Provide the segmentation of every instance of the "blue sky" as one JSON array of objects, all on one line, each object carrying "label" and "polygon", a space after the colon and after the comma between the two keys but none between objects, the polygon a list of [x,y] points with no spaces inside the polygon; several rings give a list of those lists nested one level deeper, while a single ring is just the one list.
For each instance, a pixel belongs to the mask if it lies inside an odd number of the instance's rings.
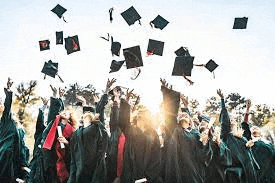
[{"label": "blue sky", "polygon": [[[52,82],[58,84],[58,80],[48,79],[43,81],[43,76],[40,72],[45,61],[52,60],[59,63],[60,73],[66,84],[76,82],[85,84],[94,83],[97,88],[104,89],[107,77],[114,77],[118,79],[118,84],[134,88],[136,92],[142,95],[144,102],[152,108],[158,104],[161,98],[159,78],[164,77],[173,85],[175,89],[184,93],[192,98],[196,98],[204,105],[205,99],[216,94],[216,88],[222,88],[225,93],[238,92],[242,95],[249,97],[256,103],[266,103],[274,106],[275,102],[274,92],[275,86],[274,78],[275,74],[275,33],[275,2],[270,0],[261,1],[251,0],[213,1],[194,0],[182,1],[172,0],[163,2],[154,0],[148,1],[98,1],[80,0],[46,1],[14,0],[6,1],[0,0],[0,38],[1,42],[0,47],[0,88],[4,85],[8,75],[18,82],[34,79],[39,81],[39,94],[44,95],[50,94],[48,85]],[[109,67],[112,60],[123,60],[123,57],[112,57],[110,51],[110,43],[98,37],[108,34],[113,35],[115,40],[120,42],[123,48],[140,45],[143,56],[144,66],[138,80],[130,80],[132,70],[128,70],[124,67],[117,73],[109,75]],[[174,51],[182,46],[186,46],[195,58],[194,63],[205,63],[212,58],[220,65],[215,72],[216,78],[204,68],[193,68],[191,79],[196,83],[191,87],[183,78],[171,76],[175,56]],[[55,31],[64,31],[64,37],[78,35],[82,51],[67,55],[63,45],[55,45]],[[141,16],[142,27],[137,23],[129,27],[119,14],[133,5]],[[149,38],[165,42],[163,56],[145,56]],[[159,14],[171,22],[162,31],[158,29],[152,29],[148,23]],[[247,30],[233,30],[232,28],[235,17],[244,17],[248,17]],[[67,24],[50,11],[57,3],[69,10],[64,14]],[[40,53],[38,40],[51,39],[51,49]],[[114,7],[114,21],[110,25],[108,11],[110,7]]]}]

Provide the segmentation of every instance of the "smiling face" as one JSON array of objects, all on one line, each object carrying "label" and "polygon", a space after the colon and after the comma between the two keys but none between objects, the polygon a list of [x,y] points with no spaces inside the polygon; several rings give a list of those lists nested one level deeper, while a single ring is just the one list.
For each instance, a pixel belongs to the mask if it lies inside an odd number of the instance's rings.
[{"label": "smiling face", "polygon": [[66,111],[62,111],[60,114],[61,119],[66,120],[68,120],[70,117],[70,112]]}]

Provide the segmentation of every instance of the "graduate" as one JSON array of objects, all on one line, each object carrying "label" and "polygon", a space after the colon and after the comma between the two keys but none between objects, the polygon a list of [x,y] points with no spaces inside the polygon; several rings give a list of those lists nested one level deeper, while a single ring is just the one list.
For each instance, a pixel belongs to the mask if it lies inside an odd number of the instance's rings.
[{"label": "graduate", "polygon": [[196,129],[192,128],[192,121],[190,117],[187,113],[183,113],[179,121],[179,125],[175,129],[169,143],[166,156],[165,173],[165,182],[191,183],[196,182],[201,183],[205,181],[205,174],[206,168],[209,164],[211,160],[212,156],[212,150],[210,144],[208,140],[208,131],[200,133]]},{"label": "graduate", "polygon": [[4,106],[4,110],[1,118],[0,127],[0,182],[7,183],[13,183],[16,181],[20,182],[24,182],[27,180],[28,172],[28,161],[27,157],[26,152],[23,146],[25,145],[24,143],[22,134],[18,131],[15,120],[13,120],[11,111],[12,97],[13,92],[11,91],[11,87],[13,83],[9,78],[7,82],[7,86],[4,90],[6,95]]},{"label": "graduate", "polygon": [[145,181],[151,182],[154,181],[155,176],[151,174],[150,169],[145,170],[145,158],[147,140],[145,135],[139,127],[137,120],[137,126],[131,124],[130,119],[130,115],[131,107],[128,102],[132,94],[132,91],[127,90],[126,95],[126,99],[120,99],[121,92],[116,86],[113,91],[114,97],[113,107],[112,108],[110,121],[112,121],[110,142],[108,148],[106,160],[107,162],[108,178],[107,182],[122,183],[133,183],[136,181],[144,182]]},{"label": "graduate", "polygon": [[31,169],[29,181],[32,183],[39,182],[45,182],[44,176],[44,165],[43,160],[42,147],[41,143],[43,131],[44,131],[47,125],[49,109],[48,103],[48,99],[44,98],[41,98],[43,105],[43,106],[39,108],[39,112],[37,118],[35,131],[34,138],[35,142],[34,144],[33,157],[30,163],[30,169]]},{"label": "graduate", "polygon": [[255,160],[253,155],[250,149],[246,147],[247,140],[243,137],[243,133],[242,129],[238,128],[237,124],[233,120],[231,123],[225,104],[223,94],[221,90],[217,90],[217,94],[221,97],[221,107],[222,107],[220,115],[221,129],[221,139],[229,149],[231,151],[232,159],[232,165],[226,169],[226,175],[225,182],[252,183],[258,183],[257,179],[256,168],[260,168],[258,164]]},{"label": "graduate", "polygon": [[100,120],[104,120],[104,107],[108,102],[108,93],[112,85],[115,81],[115,79],[110,80],[108,79],[105,92],[101,99],[97,104],[96,109],[100,114],[99,115],[91,112],[85,112],[82,118],[83,120],[83,127],[79,128],[73,135],[70,142],[71,155],[70,176],[68,183],[105,183],[107,178],[107,172],[106,168],[105,155],[107,150],[108,140],[109,137],[105,128],[105,123]]},{"label": "graduate", "polygon": [[270,183],[275,182],[275,151],[272,142],[268,141],[262,137],[261,129],[257,126],[253,126],[250,128],[248,120],[249,111],[251,104],[250,100],[247,100],[246,107],[246,111],[244,119],[244,123],[243,121],[242,126],[245,135],[248,140],[249,140],[246,146],[252,150],[254,156],[256,161],[258,162],[260,169],[257,169],[258,182],[263,183]]},{"label": "graduate", "polygon": [[[47,126],[42,135],[42,142],[44,167],[45,182],[50,183],[68,182],[67,181],[69,177],[70,167],[70,152],[69,143],[71,138],[74,131],[74,127],[76,127],[76,121],[73,114],[68,111],[62,111],[64,108],[64,106],[61,98],[63,97],[65,91],[59,87],[59,96],[57,99],[57,89],[54,87],[52,87],[53,93],[53,97],[51,97],[49,113]],[[57,134],[59,126],[61,126],[61,134]]]}]

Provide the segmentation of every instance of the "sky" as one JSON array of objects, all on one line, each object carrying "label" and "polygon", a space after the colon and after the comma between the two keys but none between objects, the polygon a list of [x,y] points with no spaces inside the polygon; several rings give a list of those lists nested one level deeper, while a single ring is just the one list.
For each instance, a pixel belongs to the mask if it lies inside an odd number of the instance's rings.
[{"label": "sky", "polygon": [[[65,81],[64,85],[77,82],[84,85],[92,82],[100,91],[104,89],[108,78],[117,78],[117,84],[131,88],[137,93],[141,95],[141,101],[154,111],[157,111],[161,98],[159,78],[164,78],[172,85],[174,89],[183,93],[190,98],[195,98],[204,106],[206,99],[212,96],[216,96],[216,91],[219,87],[227,94],[235,92],[252,99],[252,102],[274,106],[275,102],[274,91],[275,61],[275,2],[271,0],[258,1],[254,0],[232,0],[228,1],[222,0],[188,0],[184,1],[174,0],[165,1],[103,0],[80,0],[76,1],[70,0],[57,1],[53,0],[44,1],[40,0],[12,0],[6,1],[0,0],[0,60],[1,64],[0,71],[0,88],[4,86],[9,76],[15,81],[15,85],[23,81],[38,80],[38,93],[42,96],[50,96],[49,84],[60,85],[60,80],[49,78],[45,80],[41,70],[45,61],[51,60],[59,63],[59,74]],[[124,65],[119,72],[109,74],[109,68],[112,60],[124,60],[122,52],[120,57],[112,56],[110,50],[110,43],[98,37],[107,35],[107,33],[113,36],[115,41],[119,41],[122,45],[122,49],[134,46],[140,45],[144,64],[140,76],[135,80],[130,79],[133,69],[127,70]],[[206,64],[211,58],[220,65],[215,71],[215,80],[211,73],[204,68],[194,67],[191,79],[195,82],[192,87],[181,77],[171,76],[175,57],[174,51],[182,46],[188,47],[190,54],[195,57],[194,64]],[[64,45],[55,45],[55,31],[63,31],[65,37],[78,35],[81,51],[67,55]],[[163,56],[145,56],[149,39],[153,39],[165,42]],[[129,27],[120,14],[133,5],[142,18],[140,26],[137,22]],[[151,28],[149,24],[159,14],[170,22],[163,30]],[[232,30],[235,17],[248,17],[247,30]],[[51,11],[58,3],[68,10],[63,15],[67,23],[60,19]],[[50,50],[40,52],[38,41],[50,39]],[[112,6],[114,10],[113,15],[114,21],[110,24],[108,11]]]}]

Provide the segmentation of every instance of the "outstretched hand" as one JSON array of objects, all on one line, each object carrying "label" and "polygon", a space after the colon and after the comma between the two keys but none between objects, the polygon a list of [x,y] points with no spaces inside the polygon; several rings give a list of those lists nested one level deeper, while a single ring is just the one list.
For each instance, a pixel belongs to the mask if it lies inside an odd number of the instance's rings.
[{"label": "outstretched hand", "polygon": [[46,98],[40,97],[44,105],[47,105],[48,103],[48,99]]},{"label": "outstretched hand", "polygon": [[130,91],[129,92],[129,87],[126,92],[126,101],[129,102],[130,98],[133,94],[133,90],[135,89],[133,89]]},{"label": "outstretched hand", "polygon": [[187,99],[185,98],[184,94],[181,93],[180,96],[180,98],[183,103],[185,108],[187,108],[189,103]]},{"label": "outstretched hand", "polygon": [[8,78],[7,85],[7,89],[9,90],[13,84],[13,80],[12,82],[10,78]]},{"label": "outstretched hand", "polygon": [[56,97],[57,95],[57,88],[52,86],[51,84],[50,86],[53,92],[53,96]]},{"label": "outstretched hand", "polygon": [[224,96],[222,92],[220,88],[219,90],[218,88],[217,93],[223,100]]},{"label": "outstretched hand", "polygon": [[251,100],[249,99],[247,100],[246,101],[246,106],[247,110],[249,110],[251,106]]},{"label": "outstretched hand", "polygon": [[105,93],[107,94],[109,91],[111,87],[116,81],[115,77],[114,79],[113,77],[110,81],[109,79],[109,77],[106,85],[106,89]]}]

